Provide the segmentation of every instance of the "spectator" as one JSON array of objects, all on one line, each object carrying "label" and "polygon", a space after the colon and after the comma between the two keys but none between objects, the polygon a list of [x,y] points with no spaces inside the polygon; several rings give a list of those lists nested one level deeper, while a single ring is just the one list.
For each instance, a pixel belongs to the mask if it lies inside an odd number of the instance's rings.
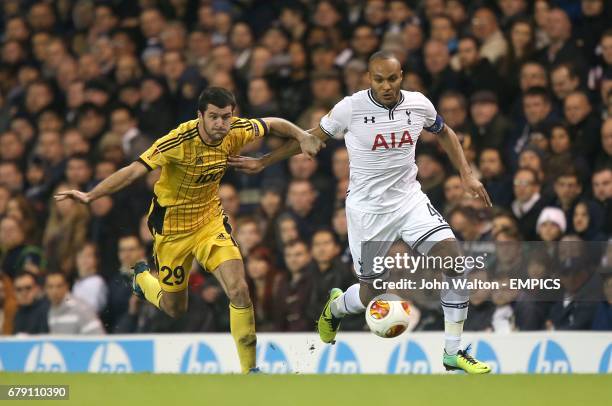
[{"label": "spectator", "polygon": [[7,204],[6,211],[6,216],[13,218],[20,223],[22,229],[25,236],[25,240],[26,244],[39,246],[40,242],[39,228],[37,226],[38,219],[33,207],[29,201],[24,197],[19,195],[10,199]]},{"label": "spectator", "polygon": [[287,204],[288,212],[292,215],[298,226],[300,234],[308,238],[312,235],[314,228],[325,225],[329,219],[324,217],[327,213],[323,213],[315,206],[316,198],[316,193],[311,182],[307,180],[294,180],[289,183],[287,197]]},{"label": "spectator", "polygon": [[[469,309],[470,317],[464,322],[464,331],[492,331],[492,318],[495,311],[495,306],[490,300],[491,291],[488,289],[476,289],[471,291]],[[476,281],[486,282],[490,281],[488,275],[485,271],[474,271],[469,274],[468,279],[476,284]]]},{"label": "spectator", "polygon": [[495,93],[500,96],[504,94],[501,88],[501,82],[499,77],[491,62],[487,59],[481,57],[478,48],[478,41],[475,37],[469,36],[464,36],[459,40],[458,47],[458,56],[460,64],[459,77],[459,85],[462,93],[467,97],[472,96],[475,92],[485,90]]},{"label": "spectator", "polygon": [[608,117],[603,123],[601,127],[601,139],[600,139],[602,147],[597,157],[596,162],[596,168],[607,165],[612,167],[612,117]]},{"label": "spectator", "polygon": [[501,148],[511,129],[511,123],[500,113],[497,96],[489,90],[482,90],[474,93],[470,100],[471,105],[470,108],[471,117],[473,122],[473,128],[471,132],[473,142],[476,148],[477,153],[480,153],[483,149],[488,148],[501,149]]},{"label": "spectator", "polygon": [[224,183],[220,185],[218,194],[225,214],[229,217],[229,221],[232,226],[235,225],[235,220],[239,213],[240,207],[241,205],[240,198],[235,187],[228,183]]},{"label": "spectator", "polygon": [[421,184],[422,190],[429,198],[434,207],[441,207],[444,199],[443,184],[445,173],[441,158],[433,148],[423,146],[417,151],[416,158],[416,162],[419,169],[418,174],[418,179]]},{"label": "spectator", "polygon": [[602,208],[605,214],[605,218],[603,228],[604,232],[608,235],[612,235],[612,216],[610,212],[612,209],[611,198],[612,200],[612,169],[608,167],[602,167],[595,170],[592,176],[592,182],[593,196],[595,200]]},{"label": "spectator", "polygon": [[468,106],[466,98],[461,93],[453,91],[449,91],[442,94],[439,101],[438,108],[439,113],[444,117],[446,124],[457,132],[462,132],[467,131],[469,127]]},{"label": "spectator", "polygon": [[536,32],[530,20],[524,17],[519,17],[512,22],[510,30],[507,51],[505,55],[499,60],[498,65],[499,72],[502,77],[507,78],[510,88],[518,89],[519,85],[519,72],[518,68],[534,57],[536,47],[535,38]]},{"label": "spectator", "polygon": [[566,119],[570,126],[570,132],[575,143],[576,150],[584,156],[595,156],[600,148],[600,139],[598,136],[600,133],[601,121],[593,111],[589,100],[586,94],[580,91],[575,91],[566,96],[564,103],[564,114]]},{"label": "spectator", "polygon": [[22,169],[24,165],[25,155],[25,146],[23,142],[17,133],[12,131],[8,131],[0,134],[0,161],[12,161],[18,163]]},{"label": "spectator", "polygon": [[65,175],[67,185],[70,189],[85,190],[87,189],[92,179],[93,172],[87,157],[82,155],[74,155],[67,159]]},{"label": "spectator", "polygon": [[[75,253],[85,242],[87,234],[87,226],[89,219],[89,213],[86,207],[70,199],[66,199],[61,201],[52,201],[51,204],[49,218],[45,227],[45,232],[43,236],[43,245],[45,254],[49,259],[48,267],[50,271],[60,271],[69,276],[75,269]],[[55,189],[55,193],[63,191],[69,190],[68,186],[64,184]]]},{"label": "spectator", "polygon": [[[558,292],[541,288],[543,289],[532,289],[522,290],[519,294],[515,307],[514,313],[516,317],[515,322],[517,328],[521,331],[527,331],[542,330],[545,326],[546,321],[552,305],[556,298]],[[529,278],[536,279],[544,279],[552,277],[552,260],[544,250],[538,250],[530,256],[527,267],[527,274]]]},{"label": "spectator", "polygon": [[512,163],[516,162],[516,158],[522,151],[525,146],[529,144],[533,133],[542,126],[552,121],[554,117],[550,97],[546,89],[538,87],[534,87],[527,90],[522,96],[523,104],[523,112],[526,122],[518,124],[514,129],[513,134],[510,138],[510,142],[511,148],[509,157]]},{"label": "spectator", "polygon": [[140,131],[138,127],[138,122],[136,117],[131,109],[125,105],[121,105],[112,109],[111,118],[111,131],[121,137],[121,144],[125,157],[130,161],[136,160],[151,144],[151,140]]},{"label": "spectator", "polygon": [[424,62],[427,74],[425,82],[429,91],[428,96],[434,105],[437,105],[441,95],[446,91],[459,89],[459,80],[457,74],[450,68],[450,57],[448,49],[445,44],[439,41],[429,40],[424,47]]},{"label": "spectator", "polygon": [[554,186],[554,191],[556,200],[555,205],[561,208],[565,214],[566,218],[568,224],[572,224],[571,220],[573,216],[573,212],[578,198],[582,192],[582,182],[574,168],[569,167],[555,179]]},{"label": "spectator", "polygon": [[550,155],[547,161],[545,170],[546,174],[546,181],[552,181],[569,167],[576,167],[579,172],[585,174],[589,172],[589,165],[584,159],[582,155],[577,153],[576,149],[573,147],[573,143],[568,128],[563,124],[557,123],[552,125],[550,132]]},{"label": "spectator", "polygon": [[108,280],[108,291],[107,306],[103,313],[104,324],[108,332],[114,332],[119,320],[123,318],[127,314],[130,307],[130,300],[132,297],[132,285],[133,267],[135,263],[146,258],[145,249],[139,237],[135,235],[127,235],[120,238],[118,242],[118,254],[120,266],[118,270],[113,273]]},{"label": "spectator", "polygon": [[540,193],[541,185],[536,172],[528,168],[522,168],[517,171],[514,177],[514,194],[516,198],[512,203],[512,211],[518,220],[519,228],[521,234],[526,241],[537,241],[536,224],[540,214],[545,205],[545,202]]},{"label": "spectator", "polygon": [[[545,48],[540,51],[540,60],[549,68],[563,62],[577,62],[581,60],[581,55],[579,50],[572,39],[572,24],[566,12],[560,8],[552,8],[548,13],[544,28],[547,35],[550,40],[550,44]],[[582,66],[578,68],[582,71]]]},{"label": "spectator", "polygon": [[258,223],[252,218],[244,217],[238,219],[236,222],[236,239],[242,255],[244,258],[248,257],[252,249],[262,243],[262,235]]},{"label": "spectator", "polygon": [[602,231],[604,224],[604,213],[600,206],[593,202],[583,199],[576,204],[573,215],[573,229],[580,238],[585,241],[607,241],[606,235]]},{"label": "spectator", "polygon": [[612,276],[607,275],[604,280],[603,284],[604,296],[605,300],[599,304],[596,310],[592,325],[592,330],[604,330],[608,331],[612,330]]},{"label": "spectator", "polygon": [[72,290],[74,297],[83,301],[89,305],[98,315],[103,311],[107,303],[108,295],[108,291],[106,283],[103,278],[99,275],[98,265],[99,261],[98,257],[97,248],[95,244],[88,242],[83,245],[77,252],[76,259],[76,266],[78,274],[78,278],[74,284]]},{"label": "spectator", "polygon": [[24,188],[24,177],[18,166],[15,162],[9,161],[0,162],[0,186],[4,186],[8,188],[12,193],[19,193],[23,192]]},{"label": "spectator", "polygon": [[475,11],[471,23],[472,30],[476,38],[481,41],[480,54],[494,64],[507,53],[507,42],[499,28],[497,19],[493,11],[489,8],[481,7]]},{"label": "spectator", "polygon": [[340,257],[340,247],[333,231],[329,229],[322,229],[315,232],[312,239],[311,255],[313,259],[309,267],[312,274],[313,284],[311,294],[310,303],[306,313],[314,320],[317,318],[321,308],[323,307],[328,299],[330,290],[335,287],[345,290],[353,283],[354,279],[346,263],[343,263]]},{"label": "spectator", "polygon": [[315,320],[308,319],[307,310],[312,289],[312,273],[308,271],[307,266],[311,262],[311,257],[306,243],[300,240],[294,240],[286,245],[284,249],[284,259],[287,269],[287,273],[283,275],[274,292],[274,307],[276,311],[275,320],[276,318],[277,329],[284,331],[310,331]]},{"label": "spectator", "polygon": [[556,97],[557,101],[563,103],[563,102],[567,96],[578,89],[580,85],[580,78],[579,74],[571,63],[562,63],[552,68],[550,76],[550,81],[553,92]]},{"label": "spectator", "polygon": [[563,234],[565,233],[567,225],[565,215],[561,209],[554,207],[546,207],[541,211],[536,224],[536,228],[538,236],[542,241],[547,241],[547,242],[560,240]]},{"label": "spectator", "polygon": [[281,277],[276,271],[273,265],[270,251],[266,248],[260,246],[254,248],[251,252],[246,263],[246,272],[248,276],[250,295],[253,299],[257,326],[259,331],[275,331],[275,322],[274,317],[275,313],[273,292],[277,289],[276,286],[280,281]]},{"label": "spectator", "polygon": [[46,270],[46,263],[42,251],[39,247],[26,244],[26,236],[20,222],[12,217],[6,216],[0,220],[0,247],[2,255],[0,257],[0,269],[11,278],[15,278],[17,274],[23,271],[28,271],[35,275],[40,275]]},{"label": "spectator", "polygon": [[49,334],[104,334],[104,329],[100,321],[95,313],[88,304],[72,296],[69,292],[68,282],[65,274],[59,272],[47,274],[45,281],[45,292],[50,304],[48,315]]},{"label": "spectator", "polygon": [[49,309],[49,302],[43,297],[41,288],[36,275],[26,271],[19,274],[14,278],[14,283],[15,295],[18,308],[14,320],[13,334],[43,334],[49,331],[47,318]]},{"label": "spectator", "polygon": [[508,173],[504,166],[500,152],[494,148],[485,148],[480,155],[480,163],[479,168],[482,175],[483,183],[491,198],[493,204],[505,207],[509,207],[512,200],[512,194],[510,185],[511,181]]},{"label": "spectator", "polygon": [[0,335],[11,335],[13,332],[13,327],[14,319],[17,309],[17,305],[15,297],[15,294],[11,280],[8,276],[0,272]]},{"label": "spectator", "polygon": [[562,300],[557,301],[552,307],[550,311],[549,318],[546,323],[548,329],[563,330],[587,330],[591,328],[594,318],[596,309],[598,303],[593,300],[601,296],[602,281],[598,274],[585,264],[583,258],[570,256],[565,258],[561,257],[559,275],[564,292]]}]

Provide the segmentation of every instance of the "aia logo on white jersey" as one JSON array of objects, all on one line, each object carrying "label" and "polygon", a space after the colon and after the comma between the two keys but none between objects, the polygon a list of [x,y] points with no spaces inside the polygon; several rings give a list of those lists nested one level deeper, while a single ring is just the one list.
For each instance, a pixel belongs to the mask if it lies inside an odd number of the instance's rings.
[{"label": "aia logo on white jersey", "polygon": [[395,132],[391,132],[389,142],[385,138],[382,134],[377,134],[371,149],[373,152],[379,148],[389,149],[390,148],[400,148],[404,145],[414,145],[412,138],[408,131],[404,131],[400,139],[398,140]]}]

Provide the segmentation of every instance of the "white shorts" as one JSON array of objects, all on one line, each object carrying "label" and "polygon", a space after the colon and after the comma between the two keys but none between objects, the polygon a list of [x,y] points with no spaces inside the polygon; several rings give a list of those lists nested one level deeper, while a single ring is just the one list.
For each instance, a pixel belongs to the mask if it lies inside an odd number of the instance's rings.
[{"label": "white shorts", "polygon": [[[376,279],[382,274],[362,269],[367,258],[386,255],[393,243],[401,239],[413,249],[421,254],[426,255],[435,243],[456,237],[446,221],[433,206],[427,196],[419,190],[416,195],[411,198],[409,206],[400,208],[395,212],[379,214],[368,213],[352,208],[346,208],[349,244],[356,274],[360,280]],[[363,253],[362,259],[362,252],[365,248],[368,252]]]}]

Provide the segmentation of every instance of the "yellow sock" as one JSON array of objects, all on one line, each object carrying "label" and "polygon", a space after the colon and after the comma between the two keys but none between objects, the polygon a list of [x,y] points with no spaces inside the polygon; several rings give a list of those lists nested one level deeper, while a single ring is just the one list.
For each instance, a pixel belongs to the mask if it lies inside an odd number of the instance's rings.
[{"label": "yellow sock", "polygon": [[230,329],[236,345],[241,366],[242,373],[247,373],[250,369],[255,367],[256,357],[256,344],[255,323],[254,312],[252,304],[247,307],[240,308],[230,304]]},{"label": "yellow sock", "polygon": [[136,281],[142,290],[147,300],[158,308],[160,308],[160,303],[162,292],[158,279],[153,276],[150,272],[142,272],[136,276]]}]

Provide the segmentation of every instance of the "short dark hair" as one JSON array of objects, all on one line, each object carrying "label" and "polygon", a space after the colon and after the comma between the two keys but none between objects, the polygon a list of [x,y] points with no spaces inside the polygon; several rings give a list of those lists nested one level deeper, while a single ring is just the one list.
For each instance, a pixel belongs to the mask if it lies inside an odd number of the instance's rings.
[{"label": "short dark hair", "polygon": [[331,228],[327,227],[321,227],[316,229],[312,235],[311,241],[311,245],[314,240],[315,236],[319,234],[327,234],[331,236],[334,243],[334,244],[339,245],[340,243],[339,239],[337,235]]},{"label": "short dark hair", "polygon": [[476,36],[469,34],[465,34],[461,36],[460,36],[458,40],[458,42],[465,41],[472,41],[477,50],[479,51],[480,42]]},{"label": "short dark hair", "polygon": [[26,277],[32,278],[32,279],[36,285],[40,287],[41,285],[41,280],[39,276],[40,275],[34,274],[35,273],[29,271],[21,270],[15,275],[14,280],[15,281],[18,279]]},{"label": "short dark hair", "polygon": [[198,101],[198,111],[203,114],[207,109],[209,103],[219,108],[224,108],[228,106],[228,105],[232,107],[232,111],[236,106],[236,100],[232,92],[226,89],[219,87],[207,87],[200,95]]},{"label": "short dark hair", "polygon": [[288,242],[285,245],[283,251],[285,251],[290,248],[292,248],[298,245],[303,245],[308,252],[310,249],[310,248],[309,244],[305,241],[301,239],[298,238]]},{"label": "short dark hair", "polygon": [[55,276],[60,276],[65,284],[69,284],[68,278],[66,274],[62,272],[58,271],[48,273],[45,277],[45,283],[50,277]]},{"label": "short dark hair", "polygon": [[574,63],[568,62],[561,62],[553,66],[551,70],[551,74],[553,72],[564,68],[567,69],[569,77],[573,79],[576,78],[580,79],[580,75]]},{"label": "short dark hair", "polygon": [[523,98],[531,96],[536,96],[540,97],[547,103],[551,103],[551,99],[550,94],[546,88],[542,87],[539,87],[535,86],[537,87],[532,87],[527,90],[523,93]]},{"label": "short dark hair", "polygon": [[383,50],[375,52],[369,57],[368,64],[369,65],[375,61],[380,60],[389,60],[393,59],[397,60],[397,58],[393,52],[386,50]]},{"label": "short dark hair", "polygon": [[564,177],[573,177],[576,179],[578,184],[582,186],[583,183],[580,175],[576,168],[573,166],[568,166],[561,172],[555,177],[555,182]]}]

